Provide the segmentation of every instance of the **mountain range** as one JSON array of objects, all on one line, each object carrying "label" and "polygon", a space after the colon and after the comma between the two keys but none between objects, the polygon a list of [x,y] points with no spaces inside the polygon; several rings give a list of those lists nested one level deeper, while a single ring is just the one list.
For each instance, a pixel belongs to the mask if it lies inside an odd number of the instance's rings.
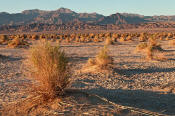
[{"label": "mountain range", "polygon": [[137,14],[125,13],[117,13],[106,16],[96,13],[77,13],[69,9],[65,8],[60,8],[60,9],[52,11],[47,11],[35,9],[31,10],[26,10],[20,13],[16,13],[12,14],[5,12],[0,12],[0,33],[11,33],[15,32],[19,33],[24,32],[33,32],[54,31],[61,31],[66,30],[71,31],[76,30],[88,30],[90,31],[95,30],[93,31],[100,30],[112,30],[131,29],[135,29],[137,28],[142,29],[163,28],[171,28],[175,29],[175,15],[173,16],[146,16]]},{"label": "mountain range", "polygon": [[64,24],[68,23],[75,22],[91,24],[97,24],[101,25],[112,24],[135,24],[151,22],[167,22],[165,21],[171,22],[175,21],[175,15],[173,16],[147,16],[135,14],[121,13],[112,14],[108,16],[106,16],[96,13],[77,13],[69,9],[65,8],[60,8],[60,9],[53,11],[47,11],[35,9],[31,10],[26,10],[20,13],[12,14],[4,12],[0,12],[0,25],[20,25],[36,23],[39,24]]}]

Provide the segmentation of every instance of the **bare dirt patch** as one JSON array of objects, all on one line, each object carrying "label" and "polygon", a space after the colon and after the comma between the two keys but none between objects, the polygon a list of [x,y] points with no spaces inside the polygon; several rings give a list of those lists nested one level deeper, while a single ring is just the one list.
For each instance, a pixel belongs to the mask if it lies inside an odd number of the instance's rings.
[{"label": "bare dirt patch", "polygon": [[[106,115],[116,115],[122,113],[137,115],[153,115],[157,113],[166,115],[175,115],[175,106],[174,108],[175,100],[175,94],[173,89],[175,81],[174,74],[175,76],[175,58],[175,51],[173,46],[169,46],[168,41],[161,42],[163,50],[166,50],[166,54],[167,60],[162,62],[158,61],[147,61],[143,58],[142,54],[134,53],[134,51],[138,43],[134,41],[132,42],[123,42],[117,45],[109,45],[110,54],[114,59],[114,68],[113,72],[108,74],[102,73],[97,73],[93,74],[89,73],[83,73],[79,71],[89,58],[94,58],[101,48],[103,47],[104,43],[98,43],[94,44],[88,43],[84,44],[82,43],[77,44],[61,45],[62,47],[69,56],[72,63],[73,71],[72,80],[72,84],[70,89],[78,90],[86,93],[69,92],[69,97],[65,97],[61,102],[55,102],[62,105],[64,109],[60,109],[55,106],[51,104],[49,106],[50,108],[44,106],[43,112],[45,110],[47,115],[49,110],[51,114],[60,115],[76,115],[80,114],[89,115],[99,114]],[[11,49],[0,46],[0,54],[3,55],[0,59],[0,108],[2,107],[2,103],[11,103],[15,101],[18,101],[27,97],[21,90],[25,89],[24,84],[29,82],[22,73],[21,66],[26,54],[22,51],[25,49]],[[103,99],[99,99],[104,98],[114,103],[107,102]],[[95,94],[101,97],[99,98],[94,96],[90,94]],[[66,105],[70,104],[70,106]],[[142,112],[141,114],[138,112]]]}]

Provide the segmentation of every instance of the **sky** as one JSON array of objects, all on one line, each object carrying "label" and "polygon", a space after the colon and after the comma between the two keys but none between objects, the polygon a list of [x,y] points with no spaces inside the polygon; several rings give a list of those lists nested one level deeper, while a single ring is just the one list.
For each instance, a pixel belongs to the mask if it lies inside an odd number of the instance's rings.
[{"label": "sky", "polygon": [[76,12],[81,13],[85,13],[83,12],[89,13],[98,12],[96,13],[102,14],[106,16],[117,13],[117,12],[122,13],[132,13],[139,14],[147,16],[160,15],[175,15],[175,0],[0,0],[0,12],[19,13],[23,11],[24,10],[34,9],[47,10],[56,10],[60,8],[61,7],[68,8]]}]

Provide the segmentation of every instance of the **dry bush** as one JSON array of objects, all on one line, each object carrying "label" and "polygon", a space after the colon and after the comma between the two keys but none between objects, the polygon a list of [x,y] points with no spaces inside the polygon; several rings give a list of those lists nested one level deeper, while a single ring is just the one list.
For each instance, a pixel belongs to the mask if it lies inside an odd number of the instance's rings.
[{"label": "dry bush", "polygon": [[126,39],[126,41],[132,41],[132,36],[129,35]]},{"label": "dry bush", "polygon": [[7,35],[0,35],[0,44],[4,44],[4,45],[8,44],[9,39]]},{"label": "dry bush", "polygon": [[70,81],[69,80],[70,76],[68,63],[68,59],[65,53],[61,50],[59,46],[51,46],[51,44],[47,42],[43,42],[33,46],[30,50],[30,54],[27,61],[27,69],[29,70],[30,76],[35,82],[36,83],[30,84],[28,85],[28,89],[26,93],[29,96],[23,100],[19,102],[7,105],[4,107],[3,112],[4,115],[27,115],[32,110],[34,110],[39,107],[49,103],[57,99],[63,95],[64,93],[65,88],[68,87]]},{"label": "dry bush", "polygon": [[127,41],[126,40],[126,38],[124,37],[122,37],[118,40],[121,42]]},{"label": "dry bush", "polygon": [[109,38],[106,38],[105,43],[105,45],[113,45],[114,43],[111,38],[107,37]]},{"label": "dry bush", "polygon": [[146,59],[149,60],[156,60],[160,61],[167,60],[164,54],[164,52],[163,52],[161,47],[159,46],[148,46],[148,48],[146,50]]},{"label": "dry bush", "polygon": [[113,60],[111,56],[108,55],[108,51],[109,52],[107,48],[107,46],[104,46],[103,50],[102,48],[101,50],[96,57],[96,64],[100,66],[101,68],[106,69],[107,68],[109,64],[113,64]]},{"label": "dry bush", "polygon": [[38,37],[40,36],[36,35],[32,35],[31,39],[34,40],[36,40],[40,38],[41,37],[43,36]]},{"label": "dry bush", "polygon": [[169,41],[169,45],[174,46],[175,46],[175,39]]},{"label": "dry bush", "polygon": [[93,42],[97,42],[95,43],[100,42],[99,37],[97,35],[93,38]]},{"label": "dry bush", "polygon": [[145,53],[146,59],[151,60],[166,60],[166,59],[163,52],[165,50],[162,49],[160,44],[158,44],[158,43],[155,39],[151,39],[147,42],[144,42],[139,44],[138,46],[137,44],[136,51],[137,52],[142,52],[144,55]]},{"label": "dry bush", "polygon": [[29,43],[23,39],[18,37],[16,37],[8,43],[8,47],[12,48],[16,48],[19,47],[17,48],[25,47],[29,46]]},{"label": "dry bush", "polygon": [[141,51],[147,48],[148,46],[149,45],[145,42],[143,42],[139,44],[136,46],[136,51]]},{"label": "dry bush", "polygon": [[87,64],[89,65],[87,66],[92,66],[96,65],[96,63],[95,59],[89,58]]},{"label": "dry bush", "polygon": [[85,67],[83,67],[82,72],[95,72],[106,71],[110,71],[113,64],[113,59],[110,55],[109,57],[109,52],[108,54],[109,51],[107,47],[108,46],[104,46],[103,50],[102,48],[101,50],[97,55],[95,58],[90,58],[87,63]]},{"label": "dry bush", "polygon": [[68,59],[64,51],[60,50],[60,47],[58,46],[51,46],[51,44],[47,42],[43,42],[31,48],[30,52],[31,56],[30,54],[29,60],[32,65],[32,72],[33,78],[39,82],[39,86],[38,84],[35,88],[35,92],[42,95],[46,100],[55,98],[55,97],[59,95],[63,95],[64,91],[64,90],[69,84],[69,79],[70,75],[69,74]]}]

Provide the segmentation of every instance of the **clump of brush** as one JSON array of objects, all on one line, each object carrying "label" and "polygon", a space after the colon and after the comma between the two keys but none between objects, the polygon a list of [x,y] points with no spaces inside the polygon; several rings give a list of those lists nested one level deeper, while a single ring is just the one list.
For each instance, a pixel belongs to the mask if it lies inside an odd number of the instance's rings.
[{"label": "clump of brush", "polygon": [[137,45],[136,50],[136,52],[140,52],[145,55],[147,60],[159,60],[161,61],[166,59],[164,53],[164,51],[161,47],[161,46],[154,37],[151,37],[147,42],[143,42]]},{"label": "clump of brush", "polygon": [[109,55],[109,51],[107,47],[108,46],[104,46],[100,51],[95,58],[90,58],[85,66],[82,71],[85,72],[95,72],[106,71],[110,71],[113,64],[113,58]]},{"label": "clump of brush", "polygon": [[23,115],[33,109],[44,104],[46,104],[58,99],[62,97],[65,93],[65,89],[69,86],[70,82],[70,69],[68,63],[68,58],[64,51],[58,46],[52,46],[51,43],[47,42],[41,42],[37,44],[30,48],[29,52],[29,56],[25,62],[27,62],[26,67],[30,75],[29,76],[33,83],[26,85],[27,87],[28,85],[27,94],[30,96],[18,103],[12,105],[7,106],[4,111],[4,115],[11,115],[12,112],[9,112],[8,109],[12,109],[12,107],[11,106],[15,107],[10,111],[13,111],[13,115],[16,114],[21,114]]}]

